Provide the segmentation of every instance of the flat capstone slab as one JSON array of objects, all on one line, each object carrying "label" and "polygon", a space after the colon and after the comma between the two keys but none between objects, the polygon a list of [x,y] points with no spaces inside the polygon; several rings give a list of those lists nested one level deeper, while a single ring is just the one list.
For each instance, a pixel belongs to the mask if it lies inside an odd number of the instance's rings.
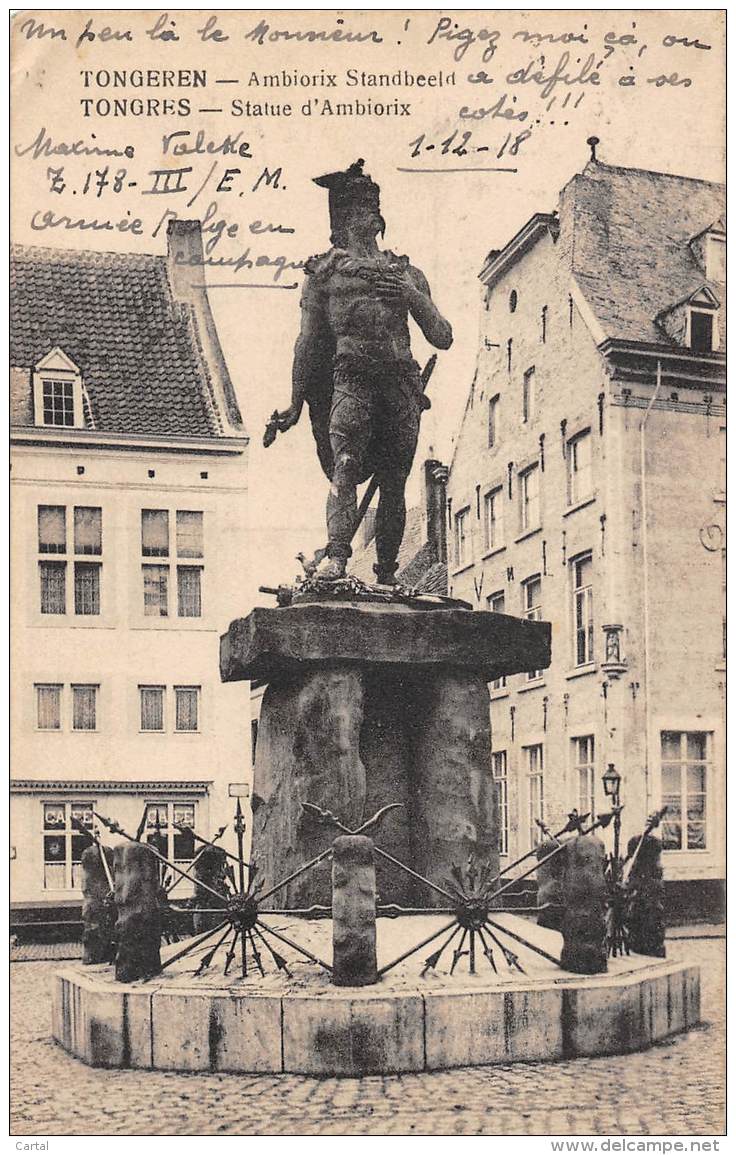
[{"label": "flat capstone slab", "polygon": [[428,671],[448,666],[479,673],[487,681],[515,673],[547,668],[550,663],[551,624],[487,612],[439,607],[431,609],[399,604],[320,602],[273,608],[256,607],[247,617],[232,621],[227,633],[221,637],[220,664],[222,681],[269,680],[281,674],[304,670],[309,663],[360,663],[383,664]]},{"label": "flat capstone slab", "polygon": [[325,988],[316,993],[238,992],[237,987],[168,983],[164,977],[147,983],[123,984],[110,981],[110,967],[71,967],[55,973],[52,1003],[52,1035],[69,1052],[90,1066],[185,1071],[215,1071],[245,1073],[298,1073],[315,1076],[362,1076],[617,1054],[645,1049],[665,1038],[690,1029],[700,1022],[700,972],[698,966],[637,959],[630,969],[603,976],[566,976],[557,980],[466,978],[451,988],[416,983],[411,987]]}]

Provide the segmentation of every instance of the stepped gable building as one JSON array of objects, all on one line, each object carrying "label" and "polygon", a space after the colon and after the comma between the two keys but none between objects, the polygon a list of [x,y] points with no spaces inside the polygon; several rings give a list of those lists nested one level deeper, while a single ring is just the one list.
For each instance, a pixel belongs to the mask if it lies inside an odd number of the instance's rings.
[{"label": "stepped gable building", "polygon": [[491,686],[494,772],[501,819],[501,850],[511,861],[539,841],[538,817],[557,829],[572,806],[594,814],[606,806],[600,777],[612,762],[622,777],[624,835],[634,835],[654,808],[669,807],[661,830],[671,918],[690,896],[698,918],[718,904],[724,872],[724,570],[725,402],[724,188],[708,181],[605,164],[593,158],[562,190],[556,212],[535,214],[503,248],[489,254],[483,267],[483,331],[477,366],[449,477],[450,591],[482,608],[552,622],[552,667],[500,681]]},{"label": "stepped gable building", "polygon": [[14,919],[55,920],[81,903],[79,860],[87,841],[75,831],[74,820],[91,827],[95,810],[135,832],[145,811],[145,828],[172,858],[185,863],[193,857],[194,841],[174,824],[191,825],[205,836],[230,817],[229,781],[247,778],[249,720],[241,697],[219,683],[218,637],[242,608],[240,575],[246,554],[247,438],[203,283],[201,223],[175,220],[169,227],[167,256],[13,247],[11,273],[11,487],[12,598],[11,883]]}]

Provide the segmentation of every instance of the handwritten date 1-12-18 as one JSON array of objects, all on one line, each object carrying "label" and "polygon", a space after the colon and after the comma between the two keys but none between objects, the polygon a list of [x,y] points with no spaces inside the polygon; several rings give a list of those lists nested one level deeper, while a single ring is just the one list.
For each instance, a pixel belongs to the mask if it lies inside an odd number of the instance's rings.
[{"label": "handwritten date 1-12-18", "polygon": [[[409,143],[412,158],[416,158],[425,152],[437,151],[441,155],[451,155],[461,157],[471,154],[492,152],[494,146],[473,143],[473,131],[466,130],[461,133],[456,129],[447,138],[438,142],[428,141],[424,133]],[[516,156],[523,144],[532,135],[530,127],[515,135],[509,132],[494,155],[500,159],[507,151],[510,156]]]}]

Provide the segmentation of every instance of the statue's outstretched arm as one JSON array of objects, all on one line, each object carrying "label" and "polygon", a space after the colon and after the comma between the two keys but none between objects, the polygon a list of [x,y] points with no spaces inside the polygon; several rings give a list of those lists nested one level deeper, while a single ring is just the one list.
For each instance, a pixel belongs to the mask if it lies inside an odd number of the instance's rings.
[{"label": "statue's outstretched arm", "polygon": [[325,317],[321,294],[310,276],[306,277],[302,291],[301,306],[301,329],[295,344],[292,372],[292,394],[290,406],[276,415],[278,427],[282,432],[297,424],[303,408],[308,383],[314,371],[315,358],[319,356],[324,337]]}]

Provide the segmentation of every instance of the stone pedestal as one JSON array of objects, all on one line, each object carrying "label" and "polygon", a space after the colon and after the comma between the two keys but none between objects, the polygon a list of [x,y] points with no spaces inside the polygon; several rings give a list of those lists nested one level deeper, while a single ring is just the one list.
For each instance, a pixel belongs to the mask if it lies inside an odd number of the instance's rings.
[{"label": "stone pedestal", "polygon": [[[82,887],[83,900],[82,911],[84,929],[83,934],[83,961],[85,965],[93,965],[112,961],[115,956],[115,924],[116,916],[108,875],[112,876],[112,850],[93,844],[85,849],[81,857]],[[107,871],[102,859],[103,852],[107,866]]]},{"label": "stone pedestal", "polygon": [[[442,885],[453,862],[464,863],[471,851],[497,868],[497,834],[492,777],[488,682],[501,676],[546,667],[550,660],[550,625],[428,603],[393,604],[362,602],[310,602],[276,609],[255,609],[247,618],[234,621],[221,643],[221,676],[224,681],[259,679],[268,681],[261,709],[253,791],[253,860],[269,888],[327,847],[334,833],[301,808],[304,801],[328,810],[353,830],[388,803],[402,802],[371,834],[377,846]],[[378,902],[445,906],[448,901],[377,857]],[[330,903],[330,868],[326,861],[272,896],[273,907]]]},{"label": "stone pedestal", "polygon": [[564,910],[560,929],[563,936],[563,948],[561,954],[561,964],[563,968],[579,974],[596,974],[605,972],[607,967],[606,924],[606,890],[605,871],[606,855],[604,843],[594,835],[582,835],[567,841],[565,853],[558,856],[565,860],[562,884]]},{"label": "stone pedestal", "polygon": [[338,986],[362,986],[377,983],[376,934],[376,890],[373,841],[365,836],[341,836],[333,842],[332,886],[333,932],[333,968],[332,983]]},{"label": "stone pedestal", "polygon": [[146,845],[135,842],[126,842],[115,846],[113,854],[114,876],[114,895],[117,918],[115,930],[117,945],[115,964],[115,978],[121,982],[130,982],[149,978],[161,971],[160,950],[162,923],[158,861]]}]

